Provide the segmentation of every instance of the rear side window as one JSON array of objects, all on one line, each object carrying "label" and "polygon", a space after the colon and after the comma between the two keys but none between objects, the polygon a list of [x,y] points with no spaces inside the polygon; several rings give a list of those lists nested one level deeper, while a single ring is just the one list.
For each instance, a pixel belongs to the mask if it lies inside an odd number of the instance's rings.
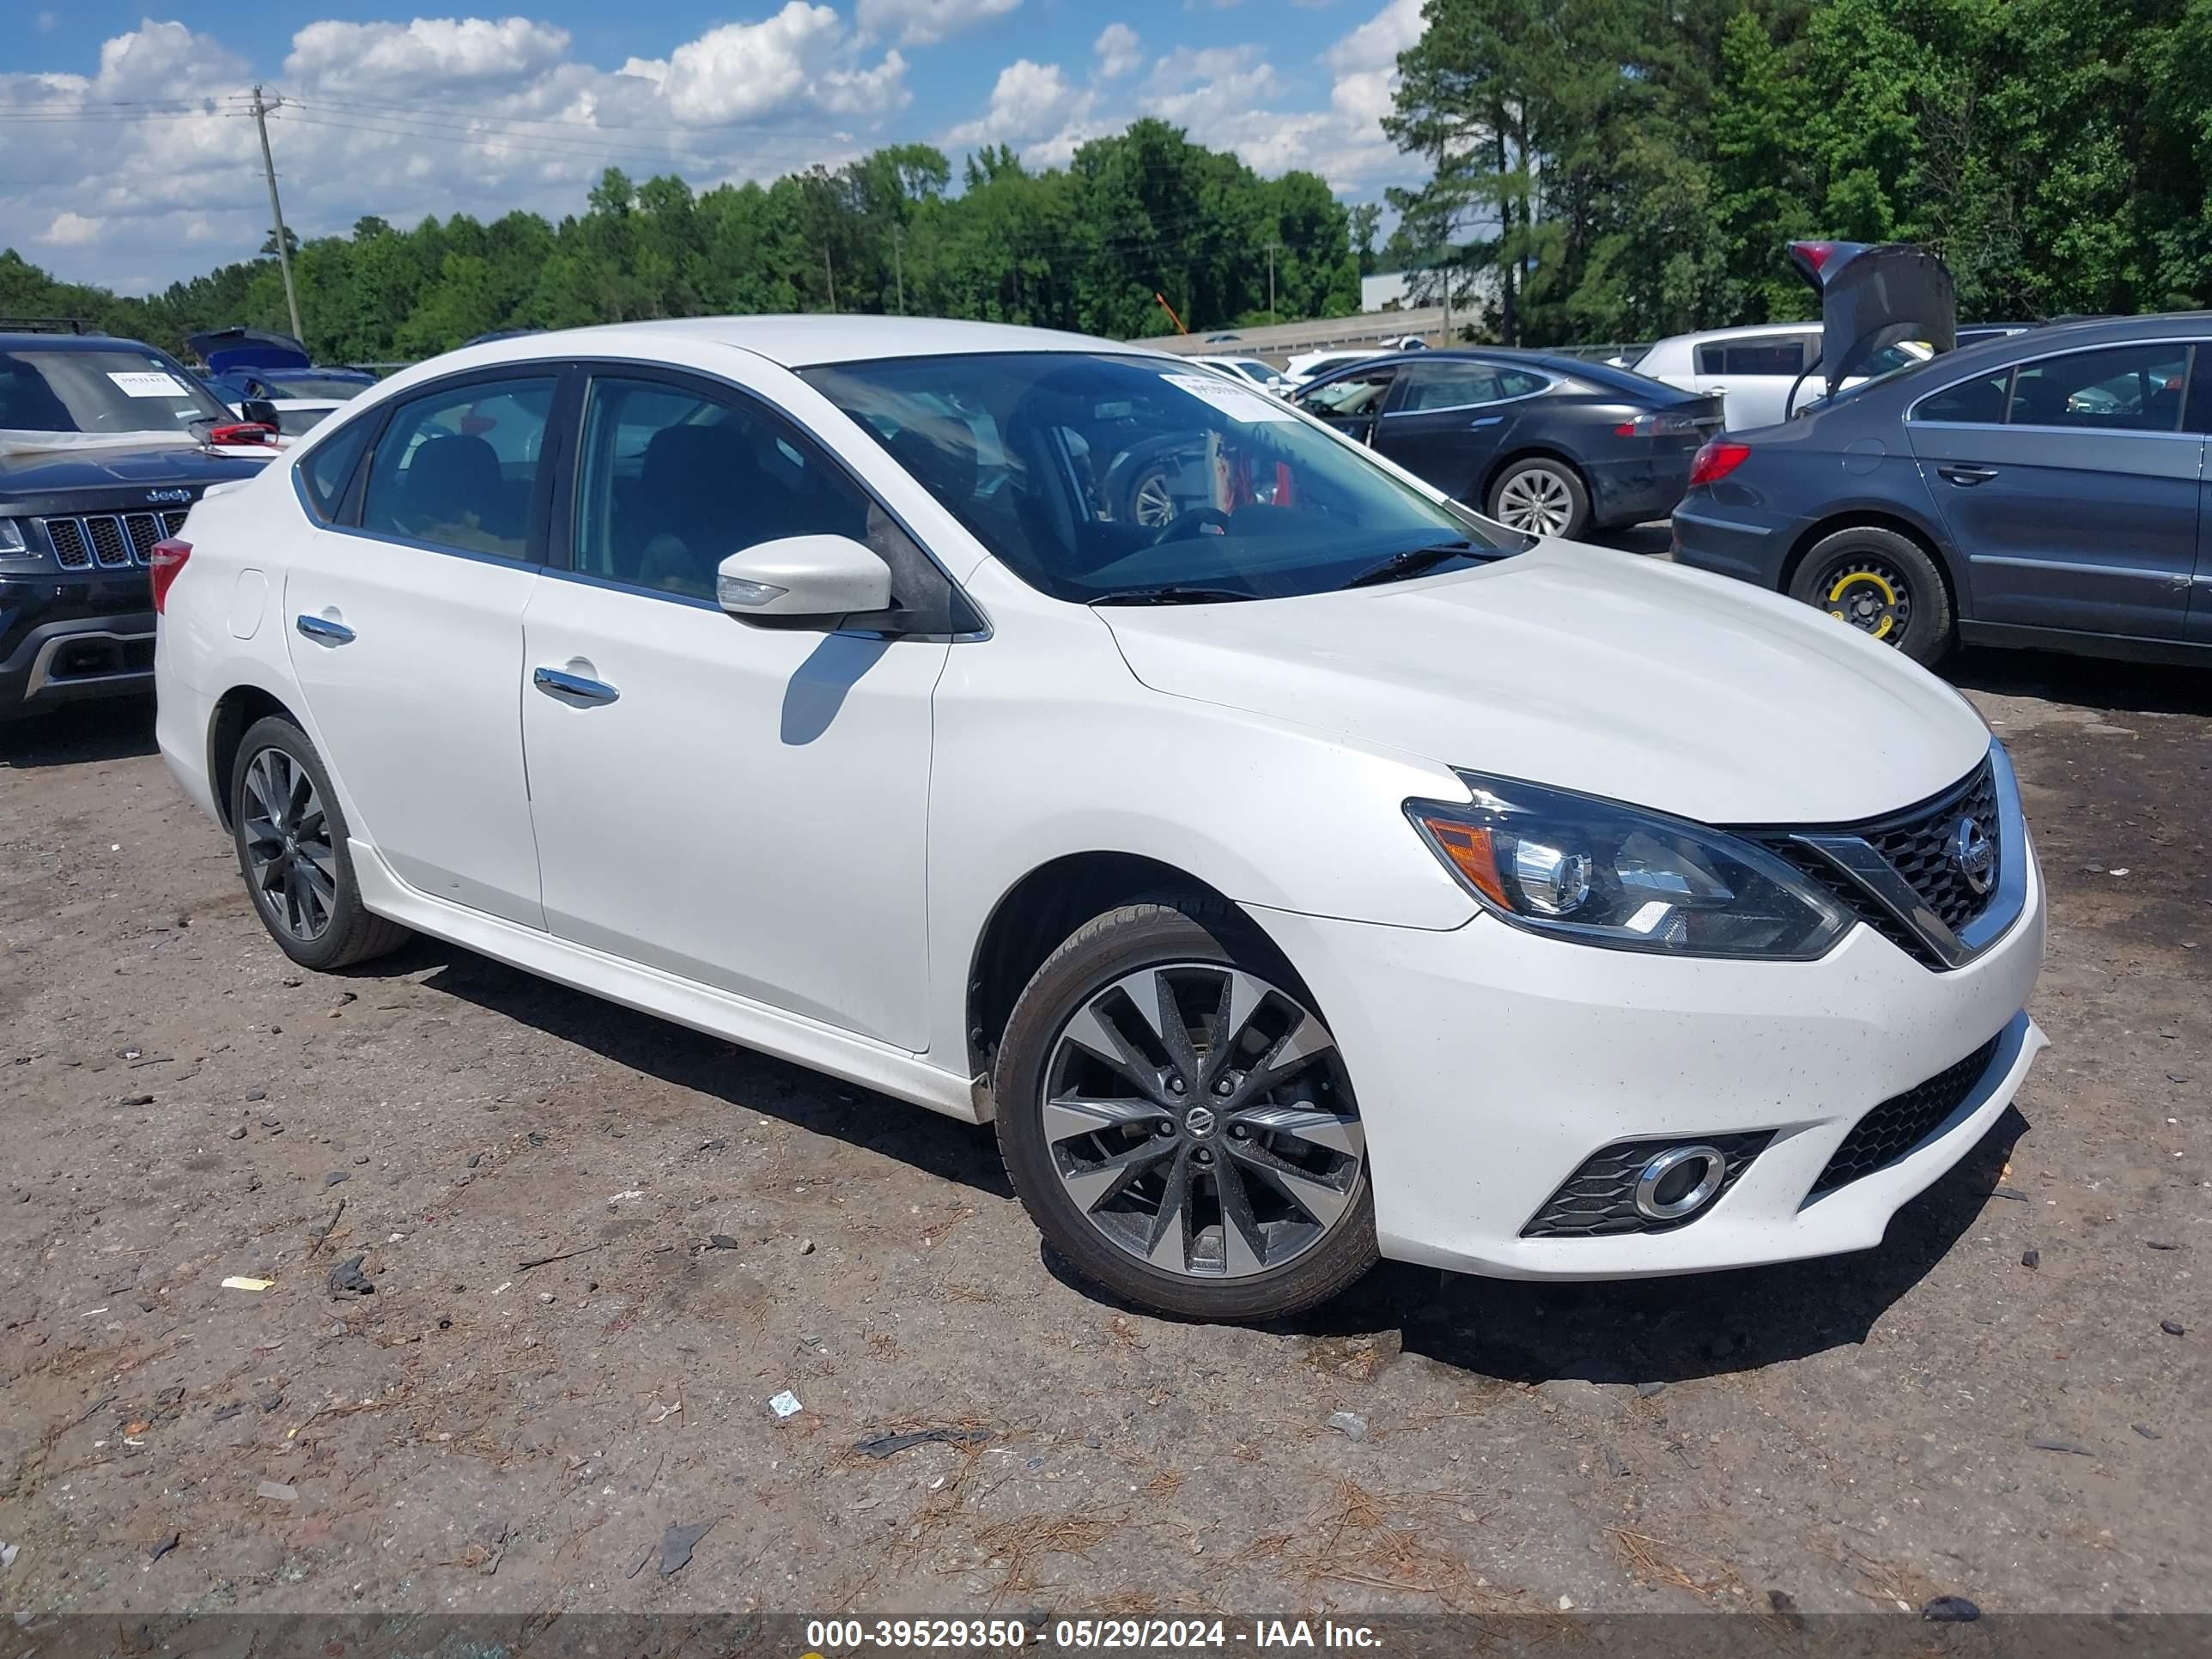
[{"label": "rear side window", "polygon": [[1547,382],[1540,376],[1524,370],[1481,363],[1427,364],[1413,370],[1404,407],[1407,411],[1445,410],[1498,401],[1541,390]]},{"label": "rear side window", "polygon": [[326,523],[334,520],[340,510],[358,463],[375,423],[374,417],[351,422],[325,441],[316,446],[300,463],[301,479],[315,514]]},{"label": "rear side window", "polygon": [[1913,420],[1999,425],[2004,422],[2011,372],[2009,368],[1941,391],[1922,400],[1911,411]]},{"label": "rear side window", "polygon": [[530,523],[556,381],[548,378],[482,381],[428,392],[396,408],[369,460],[361,522],[365,530],[459,550],[521,559],[528,555]]},{"label": "rear side window", "polygon": [[1804,371],[1807,360],[1807,343],[1801,336],[1775,339],[1717,343],[1699,347],[1699,373],[1738,375],[1796,375]]},{"label": "rear side window", "polygon": [[2014,376],[2009,415],[2011,424],[2128,431],[2175,431],[2179,426],[2188,365],[2187,346],[2155,343],[2074,353],[2021,365]]}]

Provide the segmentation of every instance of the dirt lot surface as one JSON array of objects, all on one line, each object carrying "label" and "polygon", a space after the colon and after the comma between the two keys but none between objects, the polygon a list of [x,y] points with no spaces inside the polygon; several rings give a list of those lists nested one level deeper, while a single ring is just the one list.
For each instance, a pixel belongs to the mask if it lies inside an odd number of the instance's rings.
[{"label": "dirt lot surface", "polygon": [[[1338,1306],[1279,1330],[1176,1325],[1106,1304],[1058,1271],[1008,1191],[990,1136],[428,943],[347,977],[298,975],[253,920],[223,836],[184,805],[150,748],[147,708],[118,705],[0,738],[0,1537],[8,1611],[727,1609],[1058,1613],[1710,1608],[1887,1609],[1959,1593],[1992,1610],[2212,1609],[2212,677],[2051,659],[1979,658],[1960,672],[2017,757],[2054,902],[2050,960],[2033,1009],[2053,1040],[2008,1120],[1867,1254],[1820,1264],[1636,1285],[1528,1288],[1386,1267]],[[665,1571],[668,1528],[708,1522],[686,1564]],[[921,1429],[947,1433],[879,1456],[855,1443]],[[356,1256],[373,1293],[332,1294],[332,1271]]]}]

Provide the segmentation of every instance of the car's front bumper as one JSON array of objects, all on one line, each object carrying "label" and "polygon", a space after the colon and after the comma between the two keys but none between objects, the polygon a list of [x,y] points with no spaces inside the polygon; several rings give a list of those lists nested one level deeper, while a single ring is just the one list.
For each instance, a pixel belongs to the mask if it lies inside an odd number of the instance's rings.
[{"label": "car's front bumper", "polygon": [[[1450,933],[1393,927],[1254,909],[1314,992],[1345,1057],[1365,1122],[1380,1241],[1385,1256],[1510,1278],[1609,1279],[1728,1268],[1866,1249],[1881,1242],[1891,1214],[1966,1155],[2006,1108],[2045,1039],[2024,1010],[2042,959],[2045,900],[2032,864],[2024,906],[2012,928],[1968,965],[1934,973],[1863,925],[1820,962],[1778,963],[1678,960],[1545,939],[1485,915]],[[1774,1138],[1710,1209],[1674,1231],[1590,1237],[1522,1237],[1522,1230],[1591,1154],[1617,1142],[1761,1131]],[[1956,1109],[1898,1162],[1814,1198],[1808,1195],[1848,1132],[1869,1109],[1936,1076],[1995,1036],[1996,1057]]]},{"label": "car's front bumper", "polygon": [[145,574],[138,571],[119,580],[56,580],[43,577],[0,579],[0,719],[86,698],[142,694],[152,689],[152,654],[155,623]]}]

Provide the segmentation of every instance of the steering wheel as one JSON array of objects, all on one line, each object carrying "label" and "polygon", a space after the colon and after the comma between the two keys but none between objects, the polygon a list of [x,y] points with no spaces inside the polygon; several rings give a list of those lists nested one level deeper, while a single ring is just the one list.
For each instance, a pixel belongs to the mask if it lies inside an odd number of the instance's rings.
[{"label": "steering wheel", "polygon": [[1209,507],[1180,514],[1162,529],[1151,545],[1158,546],[1195,537],[1210,526],[1226,530],[1231,521],[1228,514],[1216,508]]}]

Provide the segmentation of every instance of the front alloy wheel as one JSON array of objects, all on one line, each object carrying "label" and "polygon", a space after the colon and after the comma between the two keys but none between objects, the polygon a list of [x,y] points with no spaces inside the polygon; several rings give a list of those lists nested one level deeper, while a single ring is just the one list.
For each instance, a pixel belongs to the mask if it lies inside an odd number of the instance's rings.
[{"label": "front alloy wheel", "polygon": [[1060,1031],[1041,1111],[1058,1180],[1091,1225],[1111,1244],[1169,1273],[1201,1279],[1243,1278],[1286,1264],[1317,1244],[1346,1217],[1358,1183],[1365,1139],[1334,1041],[1322,1022],[1287,994],[1243,970],[1214,963],[1164,963],[1115,981],[1079,1007]]},{"label": "front alloy wheel", "polygon": [[1077,932],[1038,969],[1017,1003],[999,1048],[994,1081],[1000,1145],[1015,1188],[1049,1243],[1079,1273],[1127,1301],[1172,1315],[1223,1320],[1276,1318],[1328,1299],[1364,1274],[1377,1258],[1365,1133],[1348,1073],[1334,1036],[1282,957],[1241,912],[1215,898],[1179,895],[1111,910]]}]

